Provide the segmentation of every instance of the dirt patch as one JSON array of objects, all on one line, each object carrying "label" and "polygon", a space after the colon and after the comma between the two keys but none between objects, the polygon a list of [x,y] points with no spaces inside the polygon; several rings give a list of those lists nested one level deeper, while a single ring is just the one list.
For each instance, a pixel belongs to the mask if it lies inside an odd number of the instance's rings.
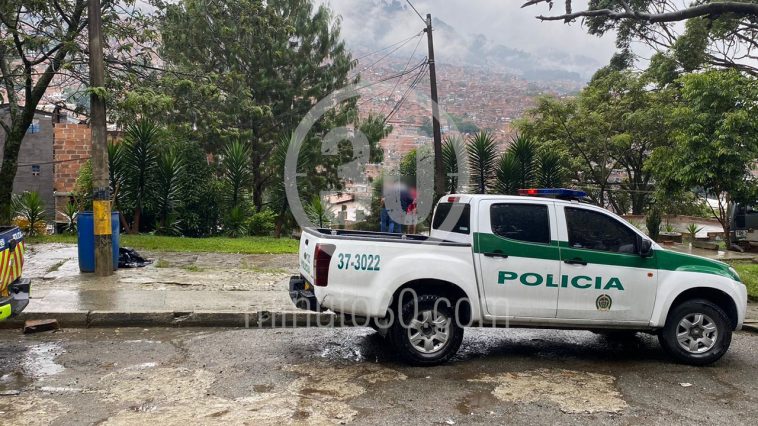
[{"label": "dirt patch", "polygon": [[340,367],[321,365],[288,365],[283,367],[284,371],[295,373],[300,376],[282,387],[257,387],[254,395],[230,399],[212,395],[210,390],[213,383],[213,374],[203,369],[192,370],[181,368],[126,368],[103,377],[100,382],[102,400],[125,407],[103,423],[108,425],[155,424],[254,424],[338,424],[352,421],[358,413],[346,402],[366,392],[366,385],[386,381],[405,380],[406,376],[394,370],[370,364],[357,364]]},{"label": "dirt patch", "polygon": [[530,403],[546,400],[557,404],[562,412],[569,413],[592,413],[603,412],[616,413],[628,407],[622,396],[615,386],[616,377],[608,375],[559,369],[539,369],[532,371],[517,373],[506,373],[493,376],[487,375],[469,381],[476,382],[492,383],[497,385],[492,392],[495,397],[503,401],[517,403]]}]

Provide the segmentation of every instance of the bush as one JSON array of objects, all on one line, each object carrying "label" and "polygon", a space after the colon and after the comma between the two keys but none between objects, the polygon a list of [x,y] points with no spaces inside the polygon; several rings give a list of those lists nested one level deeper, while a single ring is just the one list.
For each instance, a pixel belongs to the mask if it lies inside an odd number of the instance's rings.
[{"label": "bush", "polygon": [[656,207],[651,208],[647,215],[646,220],[646,226],[648,230],[648,234],[652,240],[657,241],[659,236],[661,224],[662,221],[660,212]]},{"label": "bush", "polygon": [[247,219],[245,227],[249,235],[258,236],[262,236],[269,235],[275,228],[275,221],[277,216],[271,209],[264,209],[259,212],[255,213]]},{"label": "bush", "polygon": [[16,225],[29,236],[45,234],[46,229],[44,204],[38,192],[27,192],[16,198],[14,202],[14,209],[18,215],[15,221]]}]

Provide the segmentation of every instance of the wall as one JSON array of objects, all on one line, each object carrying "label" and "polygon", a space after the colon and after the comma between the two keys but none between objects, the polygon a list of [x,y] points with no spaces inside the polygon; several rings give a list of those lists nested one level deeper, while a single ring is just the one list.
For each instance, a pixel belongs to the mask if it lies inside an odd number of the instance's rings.
[{"label": "wall", "polygon": [[[55,203],[58,211],[62,211],[69,200],[69,194],[74,188],[80,167],[90,158],[91,144],[91,135],[89,126],[85,124],[59,123],[55,125],[54,135],[53,152],[55,160],[55,174],[53,185],[55,192]],[[63,220],[59,216],[57,220]]]},{"label": "wall", "polygon": [[[35,191],[39,193],[44,203],[47,218],[51,219],[55,213],[53,189],[53,180],[54,168],[53,163],[53,127],[51,115],[43,112],[35,114],[34,130],[30,127],[21,144],[18,161],[19,166],[14,181],[13,192],[18,194],[28,191]],[[0,129],[0,161],[2,161],[5,138],[5,132]],[[7,109],[0,110],[0,118],[7,122]],[[33,165],[39,166],[39,172]]]}]

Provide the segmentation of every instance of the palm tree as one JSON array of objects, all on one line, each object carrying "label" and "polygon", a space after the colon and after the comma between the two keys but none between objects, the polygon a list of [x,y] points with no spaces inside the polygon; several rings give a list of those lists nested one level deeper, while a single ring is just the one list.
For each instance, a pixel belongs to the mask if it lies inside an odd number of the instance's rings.
[{"label": "palm tree", "polygon": [[159,225],[158,229],[159,233],[170,234],[178,234],[177,225],[173,214],[175,209],[180,202],[184,171],[184,163],[182,158],[174,148],[163,151],[158,159],[158,163],[156,177],[157,184],[156,197],[156,203]]},{"label": "palm tree", "polygon": [[563,158],[558,152],[543,150],[539,155],[537,159],[537,183],[539,187],[548,188],[556,188],[563,187],[565,183],[565,179],[566,171],[563,165]]},{"label": "palm tree", "polygon": [[460,178],[466,175],[467,164],[464,162],[459,163],[459,159],[466,158],[466,146],[464,142],[460,137],[454,136],[448,136],[443,140],[442,151],[443,164],[445,173],[445,185],[448,193],[462,192],[466,189],[462,186],[466,183],[462,181],[460,189],[459,186]]},{"label": "palm tree", "polygon": [[519,188],[527,188],[532,186],[535,182],[537,175],[536,161],[537,147],[534,141],[530,138],[519,135],[511,139],[513,140],[507,150],[507,154],[512,155],[518,167],[517,174],[517,181],[516,183]]},{"label": "palm tree", "polygon": [[497,153],[495,140],[488,132],[482,131],[475,134],[470,138],[466,147],[469,159],[469,167],[471,175],[471,182],[476,193],[485,194],[492,186],[492,182],[495,174],[496,158]]},{"label": "palm tree", "polygon": [[505,152],[501,157],[497,167],[495,189],[500,194],[515,195],[520,187],[521,168],[516,156],[509,152]]},{"label": "palm tree", "polygon": [[244,195],[245,189],[249,184],[251,179],[251,175],[249,167],[250,157],[250,151],[248,147],[238,140],[228,143],[223,152],[223,158],[222,165],[224,172],[224,179],[228,187],[229,193],[227,194],[231,209],[239,206]]},{"label": "palm tree", "polygon": [[149,201],[155,187],[155,171],[157,164],[157,160],[159,129],[156,123],[148,119],[141,119],[127,127],[124,140],[124,195],[129,198],[134,208],[133,220],[130,233],[139,233],[140,221],[145,204]]}]

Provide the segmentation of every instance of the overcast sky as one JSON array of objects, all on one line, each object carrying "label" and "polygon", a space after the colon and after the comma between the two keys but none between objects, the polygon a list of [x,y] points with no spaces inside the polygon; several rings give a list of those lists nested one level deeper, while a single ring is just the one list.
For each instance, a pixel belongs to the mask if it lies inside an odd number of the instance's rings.
[{"label": "overcast sky", "polygon": [[[568,25],[561,22],[541,22],[534,18],[537,14],[549,14],[547,5],[533,6],[523,9],[519,7],[524,0],[416,0],[412,2],[422,15],[429,13],[454,27],[459,33],[467,35],[483,34],[490,40],[499,44],[536,54],[547,51],[560,51],[573,55],[585,55],[605,65],[615,51],[615,38],[612,33],[601,38],[587,34],[578,22]],[[344,0],[322,0],[343,17],[343,37],[350,44],[357,45],[366,44],[364,38],[373,36],[372,25],[391,25],[393,31],[377,44],[389,44],[400,39],[412,29],[424,25],[410,8],[404,18],[388,22],[371,16],[367,10],[355,10],[366,1]],[[574,4],[575,11],[587,4],[583,0]],[[562,2],[557,2],[553,14],[563,6]]]}]

